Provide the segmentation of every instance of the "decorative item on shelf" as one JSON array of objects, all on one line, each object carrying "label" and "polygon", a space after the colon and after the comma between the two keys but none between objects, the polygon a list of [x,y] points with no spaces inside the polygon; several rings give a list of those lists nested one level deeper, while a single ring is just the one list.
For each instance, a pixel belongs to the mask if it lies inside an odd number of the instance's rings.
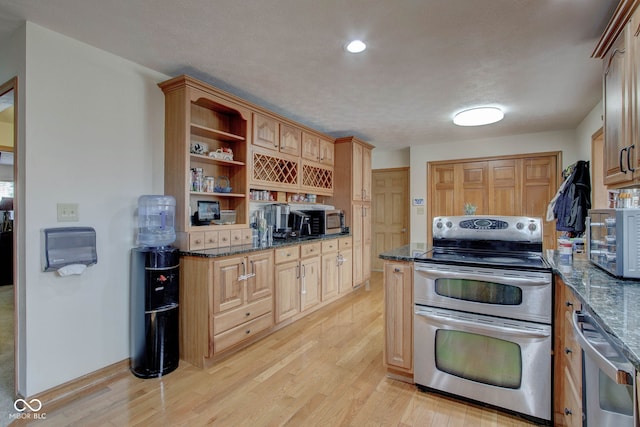
[{"label": "decorative item on shelf", "polygon": [[232,191],[232,187],[230,185],[230,181],[228,177],[224,176],[220,176],[217,178],[217,182],[215,186],[215,192],[224,193],[229,193]]},{"label": "decorative item on shelf", "polygon": [[225,160],[232,161],[233,159],[233,151],[229,148],[225,148],[223,147],[209,153],[209,157],[221,160]]},{"label": "decorative item on shelf", "polygon": [[205,155],[209,152],[209,148],[207,144],[202,142],[200,142],[192,141],[190,145],[190,152],[193,154]]},{"label": "decorative item on shelf", "polygon": [[203,190],[204,181],[203,168],[191,168],[191,191],[196,192],[202,192]]},{"label": "decorative item on shelf", "polygon": [[215,189],[216,185],[216,181],[215,177],[211,176],[207,176],[204,178],[204,182],[203,191],[206,192],[212,192],[216,191]]},{"label": "decorative item on shelf", "polygon": [[220,218],[216,220],[213,221],[214,224],[221,225],[231,225],[236,224],[236,211],[234,210],[221,210],[220,213]]},{"label": "decorative item on shelf", "polygon": [[464,214],[467,215],[474,215],[476,212],[477,208],[478,207],[470,203],[465,203],[464,206]]}]

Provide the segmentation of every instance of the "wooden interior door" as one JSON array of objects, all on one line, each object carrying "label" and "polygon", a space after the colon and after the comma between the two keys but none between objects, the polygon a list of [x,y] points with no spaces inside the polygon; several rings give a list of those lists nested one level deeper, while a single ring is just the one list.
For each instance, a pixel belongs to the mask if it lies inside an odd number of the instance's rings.
[{"label": "wooden interior door", "polygon": [[556,244],[556,238],[555,221],[546,221],[546,212],[548,204],[557,192],[558,182],[557,158],[554,156],[547,156],[543,157],[523,158],[522,215],[534,217],[541,217],[543,220],[543,247],[547,249],[555,248]]},{"label": "wooden interior door", "polygon": [[373,193],[372,210],[372,239],[371,262],[372,270],[383,271],[383,261],[377,257],[382,252],[408,244],[409,234],[408,230],[409,224],[408,210],[409,202],[409,168],[399,168],[397,169],[381,169],[372,171],[372,189]]}]

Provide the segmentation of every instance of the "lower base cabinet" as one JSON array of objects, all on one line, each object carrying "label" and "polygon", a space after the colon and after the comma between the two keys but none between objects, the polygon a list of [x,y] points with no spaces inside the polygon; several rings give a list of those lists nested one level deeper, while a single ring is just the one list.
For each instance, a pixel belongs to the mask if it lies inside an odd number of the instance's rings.
[{"label": "lower base cabinet", "polygon": [[556,303],[554,313],[555,324],[554,351],[554,412],[554,421],[556,426],[577,427],[583,425],[582,396],[582,350],[575,337],[572,324],[573,312],[581,309],[580,303],[573,293],[557,274],[554,278],[555,282],[555,299]]},{"label": "lower base cabinet", "polygon": [[[296,320],[346,294],[352,290],[350,258],[349,254],[351,238],[337,238],[247,253],[242,255],[222,257],[182,256],[180,265],[180,359],[202,368],[209,362],[216,360],[251,343],[284,325]],[[336,270],[330,270],[333,293],[326,297],[324,285],[327,280],[322,249],[325,245],[331,253]],[[340,266],[336,263],[339,244],[344,239],[346,248]]]},{"label": "lower base cabinet", "polygon": [[384,305],[385,309],[384,316],[385,334],[384,363],[387,368],[397,372],[412,375],[413,371],[413,263],[407,262],[397,262],[385,261],[384,266]]}]

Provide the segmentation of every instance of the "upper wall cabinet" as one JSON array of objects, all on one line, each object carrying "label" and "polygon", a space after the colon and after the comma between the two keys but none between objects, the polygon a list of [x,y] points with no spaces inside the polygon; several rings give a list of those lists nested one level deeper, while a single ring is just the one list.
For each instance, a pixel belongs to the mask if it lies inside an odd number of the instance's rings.
[{"label": "upper wall cabinet", "polygon": [[615,187],[623,187],[640,183],[640,170],[637,165],[640,158],[637,152],[636,142],[640,133],[640,63],[640,11],[637,7],[638,0],[622,0],[613,15],[592,56],[603,59],[603,85],[604,131],[605,146],[604,153],[604,184]]},{"label": "upper wall cabinet", "polygon": [[254,125],[254,134],[253,145],[296,156],[300,156],[300,150],[302,138],[302,131],[295,127],[287,124],[281,123],[272,118],[262,114],[253,113]]}]

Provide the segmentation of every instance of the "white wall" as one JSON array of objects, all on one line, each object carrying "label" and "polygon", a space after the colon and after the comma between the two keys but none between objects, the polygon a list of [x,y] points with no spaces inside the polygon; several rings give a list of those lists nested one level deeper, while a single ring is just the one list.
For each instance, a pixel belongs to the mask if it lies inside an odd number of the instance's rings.
[{"label": "white wall", "polygon": [[[20,392],[30,396],[129,357],[129,252],[134,245],[135,213],[138,195],[163,193],[164,96],[156,84],[168,77],[34,24],[26,23],[26,115],[19,119],[28,123],[24,139],[25,235],[24,280],[20,285],[26,288],[26,387]],[[41,271],[40,229],[61,226],[90,226],[96,228],[98,261],[81,276],[64,277]],[[79,223],[57,223],[56,203],[79,203]]]},{"label": "white wall", "polygon": [[[563,164],[568,165],[578,160],[578,156],[575,131],[566,131],[546,132],[470,141],[455,141],[416,146],[411,146],[410,165],[410,179],[411,197],[422,197],[427,199],[427,187],[426,166],[427,162],[432,161],[519,154],[528,153],[562,151]],[[411,206],[411,242],[425,242],[427,234],[427,216],[426,207],[420,215],[417,207]]]},{"label": "white wall", "polygon": [[576,129],[578,148],[578,158],[581,160],[591,160],[591,151],[592,137],[594,133],[604,126],[603,117],[603,104],[602,101],[597,104]]},{"label": "white wall", "polygon": [[382,169],[391,168],[408,167],[410,163],[410,151],[409,147],[404,149],[396,150],[388,150],[374,149],[372,152],[372,169]]}]

